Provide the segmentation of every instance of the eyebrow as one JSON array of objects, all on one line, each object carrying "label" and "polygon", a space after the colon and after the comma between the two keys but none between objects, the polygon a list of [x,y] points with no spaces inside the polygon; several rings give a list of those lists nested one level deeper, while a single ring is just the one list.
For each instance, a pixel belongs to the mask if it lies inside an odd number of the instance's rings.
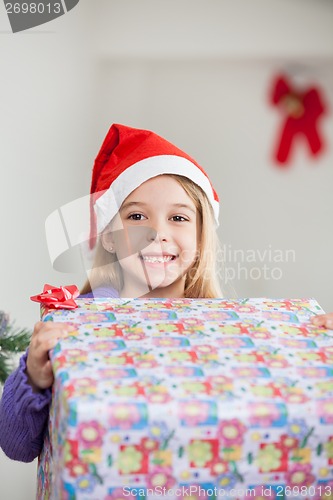
[{"label": "eyebrow", "polygon": [[[147,207],[149,204],[142,202],[131,201],[131,202],[124,203],[121,207],[120,210],[121,211],[132,206],[138,206]],[[189,210],[195,214],[196,212],[197,211],[190,206],[191,205],[180,203],[170,204],[171,207],[180,208],[185,208]]]}]

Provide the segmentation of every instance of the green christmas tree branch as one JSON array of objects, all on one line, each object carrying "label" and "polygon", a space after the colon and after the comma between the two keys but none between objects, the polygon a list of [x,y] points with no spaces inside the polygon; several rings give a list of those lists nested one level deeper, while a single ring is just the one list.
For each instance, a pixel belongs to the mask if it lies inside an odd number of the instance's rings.
[{"label": "green christmas tree branch", "polygon": [[15,328],[13,324],[10,324],[8,315],[1,311],[0,312],[0,383],[3,383],[9,375],[12,368],[12,358],[14,354],[25,351],[30,342],[31,332],[25,329],[21,329]]}]

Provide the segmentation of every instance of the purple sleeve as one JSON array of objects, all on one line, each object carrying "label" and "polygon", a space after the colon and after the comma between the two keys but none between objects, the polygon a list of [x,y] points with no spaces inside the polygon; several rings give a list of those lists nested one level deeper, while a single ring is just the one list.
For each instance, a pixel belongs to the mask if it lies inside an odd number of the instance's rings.
[{"label": "purple sleeve", "polygon": [[8,457],[14,460],[25,462],[31,462],[39,455],[42,449],[44,436],[48,424],[49,408],[51,400],[51,389],[47,389],[37,393],[33,392],[25,372],[26,368],[27,351],[20,359],[19,367],[9,376],[4,385],[3,394],[0,403],[0,446]]},{"label": "purple sleeve", "polygon": [[101,286],[96,288],[93,292],[90,292],[86,294],[80,295],[80,298],[94,298],[92,297],[101,298],[119,298],[119,292],[115,289],[109,286]]}]

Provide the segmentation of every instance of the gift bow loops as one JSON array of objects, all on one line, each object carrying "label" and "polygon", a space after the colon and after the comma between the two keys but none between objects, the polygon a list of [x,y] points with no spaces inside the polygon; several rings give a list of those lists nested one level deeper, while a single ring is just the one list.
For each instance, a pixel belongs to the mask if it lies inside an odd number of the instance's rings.
[{"label": "gift bow loops", "polygon": [[76,285],[72,285],[59,287],[55,287],[49,284],[45,284],[42,293],[29,298],[33,301],[35,301],[47,306],[52,309],[73,309],[78,307],[75,300],[79,295],[80,293]]}]

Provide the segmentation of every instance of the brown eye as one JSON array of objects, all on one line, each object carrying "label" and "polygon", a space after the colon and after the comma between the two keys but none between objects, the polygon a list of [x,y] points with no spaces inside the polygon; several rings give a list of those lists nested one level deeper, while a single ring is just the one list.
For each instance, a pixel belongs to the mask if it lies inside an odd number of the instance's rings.
[{"label": "brown eye", "polygon": [[129,214],[128,219],[133,220],[134,220],[138,221],[143,220],[144,215],[137,213],[135,213],[130,215]]},{"label": "brown eye", "polygon": [[176,215],[177,216],[173,216],[172,218],[175,222],[179,222],[188,221],[188,219],[186,219],[186,218],[182,216]]}]

